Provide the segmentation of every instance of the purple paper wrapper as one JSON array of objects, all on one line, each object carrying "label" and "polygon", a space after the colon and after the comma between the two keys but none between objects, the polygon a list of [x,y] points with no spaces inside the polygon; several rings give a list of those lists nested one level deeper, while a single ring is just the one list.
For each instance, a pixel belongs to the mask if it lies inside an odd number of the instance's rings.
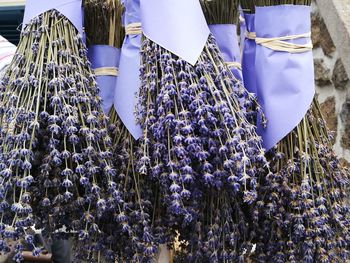
[{"label": "purple paper wrapper", "polygon": [[[140,59],[141,35],[126,35],[122,46],[119,67],[119,74],[117,80],[114,99],[114,106],[119,116],[126,127],[135,139],[141,138],[142,132],[141,127],[137,124],[134,112],[137,104],[137,99],[136,95],[141,84],[139,79]],[[125,10],[125,18],[124,16],[125,25],[140,22],[140,0],[124,0]]]},{"label": "purple paper wrapper", "polygon": [[[256,82],[255,61],[255,57],[256,45],[255,40],[250,40],[252,39],[245,38],[242,59],[242,67],[243,79],[244,85],[249,92],[251,93],[255,93],[255,95],[257,91],[256,88]],[[254,14],[244,14],[245,23],[246,31],[241,31],[241,35],[245,36],[246,32],[255,32],[255,24],[254,26],[255,18],[254,20],[255,16]]]},{"label": "purple paper wrapper", "polygon": [[146,37],[193,65],[196,63],[207,41],[210,32],[208,27],[199,1],[197,0],[141,0],[141,8],[143,28],[143,32]]},{"label": "purple paper wrapper", "polygon": [[[267,119],[267,129],[258,124],[258,133],[263,137],[263,145],[267,151],[274,146],[298,125],[305,115],[311,104],[315,93],[314,80],[313,55],[311,51],[300,53],[277,52],[257,44],[256,51],[256,59],[255,61],[258,97],[259,102],[262,106]],[[256,7],[255,26],[257,37],[262,38],[268,38],[289,36],[308,33],[311,29],[310,20],[310,7],[306,6],[288,5],[278,5],[280,6],[262,7]],[[305,44],[310,42],[310,38],[302,38],[291,41],[294,43],[301,44]]]},{"label": "purple paper wrapper", "polygon": [[72,23],[76,28],[82,37],[83,35],[83,13],[82,4],[81,0],[53,0],[55,1],[49,0],[27,0],[26,2],[23,23],[23,28],[28,24],[31,19],[49,10],[54,9],[58,11],[68,19],[69,19]]},{"label": "purple paper wrapper", "polygon": [[239,10],[239,17],[240,33],[240,40],[239,44],[242,52],[244,48],[245,35],[246,29],[246,23],[244,17],[244,13],[240,5]]},{"label": "purple paper wrapper", "polygon": [[[113,67],[118,68],[119,64],[120,54],[120,49],[111,46],[105,45],[93,45],[88,48],[88,57],[91,62],[93,69],[107,67]],[[100,92],[99,94],[102,99],[102,106],[105,113],[108,114],[114,102],[114,94],[117,78],[116,76],[97,76],[96,80],[99,86]]]},{"label": "purple paper wrapper", "polygon": [[[241,63],[240,50],[238,43],[237,34],[237,29],[236,25],[230,24],[216,24],[212,25],[209,25],[209,29],[214,36],[218,45],[220,51],[223,57],[225,62],[237,62]],[[231,71],[238,80],[242,81],[242,74],[241,70],[231,67]]]}]

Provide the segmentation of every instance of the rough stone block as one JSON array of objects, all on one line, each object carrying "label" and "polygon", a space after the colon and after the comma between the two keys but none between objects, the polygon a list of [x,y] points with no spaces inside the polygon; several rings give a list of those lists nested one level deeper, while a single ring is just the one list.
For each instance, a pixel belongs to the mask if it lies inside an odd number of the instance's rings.
[{"label": "rough stone block", "polygon": [[315,48],[319,47],[320,43],[321,32],[320,27],[320,16],[318,12],[316,12],[312,14],[311,18],[311,22],[312,26],[311,29],[312,34],[311,37],[314,48]]},{"label": "rough stone block", "polygon": [[333,72],[332,80],[335,87],[335,88],[340,89],[344,89],[349,81],[349,78],[342,62],[339,58],[336,62]]},{"label": "rough stone block", "polygon": [[323,51],[326,56],[331,56],[332,54],[336,49],[336,48],[330,34],[324,21],[322,17],[321,16],[319,20],[320,36],[320,45]]},{"label": "rough stone block", "polygon": [[323,59],[315,59],[314,61],[315,79],[317,85],[321,87],[324,86],[329,85],[332,83],[331,78],[331,74],[330,70],[325,64]]},{"label": "rough stone block", "polygon": [[321,107],[322,112],[326,122],[328,129],[334,132],[333,141],[333,145],[335,142],[335,140],[337,136],[337,132],[338,122],[336,111],[336,102],[335,97],[329,97],[325,102],[320,105]]},{"label": "rough stone block", "polygon": [[350,151],[350,96],[343,105],[342,107],[341,116],[342,123],[344,126],[344,132],[341,139],[341,146],[346,149],[349,149]]}]

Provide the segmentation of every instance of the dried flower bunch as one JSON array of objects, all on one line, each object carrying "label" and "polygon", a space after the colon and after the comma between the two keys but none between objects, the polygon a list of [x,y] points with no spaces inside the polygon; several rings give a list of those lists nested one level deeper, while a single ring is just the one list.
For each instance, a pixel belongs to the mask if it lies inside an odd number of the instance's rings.
[{"label": "dried flower bunch", "polygon": [[[328,130],[316,99],[315,99],[303,120],[284,138],[267,155],[272,173],[268,174],[261,184],[258,196],[258,212],[255,217],[256,223],[256,251],[252,257],[252,262],[301,262],[305,263],[320,262],[348,262],[350,258],[348,249],[350,240],[350,222],[349,205],[347,199],[347,190],[349,186],[348,171],[341,167],[337,158],[333,151],[331,142],[332,136]],[[282,4],[288,4],[309,5],[311,1],[262,1],[256,0],[257,6],[264,6]]]},{"label": "dried flower bunch", "polygon": [[252,204],[257,196],[257,175],[267,164],[264,151],[261,147],[260,140],[255,131],[255,126],[247,121],[247,116],[256,115],[256,112],[242,110],[239,100],[244,101],[248,109],[256,102],[245,89],[237,83],[229,69],[225,65],[214,39],[211,35],[195,67],[145,37],[141,52],[141,87],[139,99],[139,120],[143,128],[142,151],[138,164],[139,172],[144,175],[155,179],[159,184],[159,196],[160,210],[158,214],[163,228],[173,230],[165,232],[167,241],[172,242],[175,236],[175,230],[179,232],[181,241],[187,241],[183,249],[187,249],[189,263],[198,260],[220,260],[238,257],[247,226],[244,216],[242,204]]},{"label": "dried flower bunch", "polygon": [[240,53],[241,53],[237,38],[237,30],[236,25],[238,24],[239,10],[239,0],[201,0],[200,3],[208,25],[211,32],[215,38],[220,51],[227,65],[231,70],[238,83],[238,81],[243,82],[242,74],[241,59]]},{"label": "dried flower bunch", "polygon": [[242,9],[244,12],[244,13],[248,13],[253,14],[255,13],[255,8],[257,0],[240,0],[240,4]]},{"label": "dried flower bunch", "polygon": [[223,0],[219,1],[205,0],[200,0],[201,5],[208,24],[236,24],[238,21],[238,10],[239,0]]},{"label": "dried flower bunch", "polygon": [[125,33],[121,20],[124,8],[120,0],[85,0],[84,2],[85,30],[86,28],[87,39],[88,45],[108,45],[113,46],[117,48],[121,48],[124,39]]},{"label": "dried flower bunch", "polygon": [[[127,222],[121,216],[124,210],[122,196],[112,159],[111,140],[108,134],[107,119],[102,110],[95,80],[86,57],[86,49],[81,37],[68,19],[52,9],[31,20],[22,32],[21,39],[15,57],[0,86],[0,118],[1,124],[0,145],[0,176],[1,220],[0,224],[1,250],[5,252],[10,251],[6,241],[17,240],[15,262],[22,261],[21,252],[23,248],[20,239],[24,239],[28,244],[33,245],[32,226],[43,229],[46,236],[67,233],[78,233],[80,240],[98,240],[100,235],[98,221],[106,212],[119,215],[119,229],[121,234],[128,231]],[[37,255],[41,250],[34,247],[33,255]]]},{"label": "dried flower bunch", "polygon": [[312,106],[303,120],[290,134],[286,136],[270,154],[271,158],[271,169],[276,173],[268,175],[260,190],[258,199],[259,213],[259,219],[256,227],[257,233],[257,249],[252,262],[348,262],[350,258],[349,252],[350,230],[350,218],[347,191],[349,184],[348,171],[341,167],[331,145],[331,137],[315,98]]},{"label": "dried flower bunch", "polygon": [[[136,171],[136,154],[139,148],[138,143],[129,132],[119,117],[113,106],[109,114],[109,133],[112,138],[112,148],[114,163],[118,168],[119,188],[120,193],[123,193],[122,199],[125,212],[117,216],[112,213],[106,214],[99,222],[100,229],[104,237],[100,240],[98,244],[104,253],[104,259],[108,262],[148,262],[155,258],[158,246],[153,237],[151,223],[151,217],[153,213],[154,195],[152,188],[152,182],[147,180]],[[124,8],[120,0],[86,0],[84,2],[86,29],[90,45],[109,45],[118,48],[122,47],[125,34],[121,19]],[[100,258],[100,253],[89,254],[91,242],[76,245],[76,254],[78,258],[99,262]],[[121,235],[118,229],[118,225],[121,219],[128,222],[128,235]],[[105,29],[101,32],[101,28]],[[112,89],[115,87],[107,87]]]}]

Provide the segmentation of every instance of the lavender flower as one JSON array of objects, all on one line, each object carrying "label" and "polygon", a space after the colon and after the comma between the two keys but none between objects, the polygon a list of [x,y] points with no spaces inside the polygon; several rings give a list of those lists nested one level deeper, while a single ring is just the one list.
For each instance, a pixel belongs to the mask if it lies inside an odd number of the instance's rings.
[{"label": "lavender flower", "polygon": [[249,212],[257,197],[257,179],[260,172],[269,168],[260,144],[260,138],[256,135],[255,128],[247,117],[258,113],[248,109],[243,110],[240,101],[249,101],[249,105],[256,104],[253,98],[232,75],[225,65],[217,47],[214,39],[211,35],[196,65],[192,66],[183,60],[146,38],[141,47],[141,84],[138,115],[143,131],[137,165],[139,174],[153,179],[159,186],[160,209],[157,229],[167,229],[168,233],[156,237],[172,244],[178,232],[180,240],[185,241],[187,245],[183,249],[187,251],[197,251],[188,255],[188,261],[221,262],[225,259],[240,262],[243,250],[250,249]]},{"label": "lavender flower", "polygon": [[340,165],[332,149],[330,136],[322,118],[318,103],[315,99],[308,113],[298,126],[277,145],[268,155],[271,162],[271,169],[276,174],[270,174],[262,182],[258,197],[259,208],[254,220],[256,224],[255,228],[257,249],[252,258],[255,262],[345,262],[350,260],[349,247],[349,235],[350,231],[349,216],[349,206],[347,200],[347,190],[349,186],[348,170]]},{"label": "lavender flower", "polygon": [[[53,9],[33,19],[25,28],[14,60],[1,84],[0,93],[1,108],[0,115],[0,164],[1,168],[0,207],[1,218],[0,241],[24,239],[29,245],[33,242],[28,230],[35,226],[42,229],[45,237],[56,235],[62,236],[62,226],[78,240],[76,233],[80,233],[80,237],[84,242],[104,238],[99,223],[107,211],[111,214],[123,212],[123,189],[118,189],[122,192],[117,202],[113,197],[112,193],[108,191],[110,182],[118,182],[111,154],[110,138],[107,133],[107,118],[102,111],[97,86],[87,61],[84,43],[69,20]],[[20,263],[22,247],[18,246],[14,260]],[[9,252],[8,245],[3,241],[1,248],[1,252]],[[39,248],[33,247],[33,255],[37,256],[40,252]],[[100,250],[101,246],[95,245],[93,249]]]}]

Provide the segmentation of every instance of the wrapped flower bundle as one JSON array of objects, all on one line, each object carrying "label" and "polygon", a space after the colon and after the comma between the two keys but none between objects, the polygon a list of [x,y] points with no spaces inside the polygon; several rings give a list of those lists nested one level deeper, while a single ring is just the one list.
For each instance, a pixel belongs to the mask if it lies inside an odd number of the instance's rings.
[{"label": "wrapped flower bundle", "polygon": [[256,50],[255,35],[255,24],[254,26],[255,18],[254,20],[255,14],[255,0],[240,0],[240,4],[243,10],[246,29],[246,32],[241,32],[241,35],[244,35],[244,45],[242,55],[242,69],[244,85],[250,92],[255,93],[257,92],[256,88],[255,63],[255,54]]},{"label": "wrapped flower bundle", "polygon": [[119,49],[121,48],[124,38],[125,34],[124,29],[122,25],[122,17],[124,10],[122,3],[118,0],[106,0],[102,1],[92,0],[84,0],[84,19],[87,38],[87,42],[88,46],[95,45],[106,45],[118,48]]},{"label": "wrapped flower bundle", "polygon": [[[237,262],[242,257],[244,245],[249,242],[247,220],[244,208],[254,202],[257,196],[257,175],[267,164],[264,151],[261,147],[260,140],[255,131],[255,126],[247,121],[246,115],[253,113],[242,110],[239,100],[243,100],[247,104],[252,106],[255,102],[249,93],[238,83],[225,63],[214,38],[210,35],[197,61],[194,65],[146,37],[149,33],[145,28],[148,33],[144,39],[141,50],[141,87],[139,97],[139,118],[143,132],[141,141],[142,152],[138,164],[140,173],[154,179],[159,183],[159,209],[156,214],[165,230],[165,241],[171,243],[175,237],[175,229],[179,234],[180,242],[184,241],[182,248],[188,256],[188,262],[215,262],[228,261]],[[181,2],[184,9],[196,5],[196,1]],[[141,2],[141,9],[152,7]]]},{"label": "wrapped flower bundle", "polygon": [[[90,0],[84,2],[85,26],[87,36],[88,52],[88,57],[92,64],[98,85],[99,84],[103,107],[105,112],[115,115],[115,111],[113,107],[114,91],[117,79],[120,56],[120,49],[122,45],[124,37],[124,30],[121,19],[122,19],[123,7],[119,0],[98,1]],[[100,32],[102,28],[104,30]]]},{"label": "wrapped flower bundle", "polygon": [[[21,252],[23,248],[21,238],[29,245],[33,245],[32,225],[43,230],[45,235],[58,235],[71,232],[79,234],[81,240],[96,239],[99,235],[98,219],[108,210],[118,214],[122,214],[121,196],[112,159],[111,142],[107,128],[107,119],[102,110],[95,80],[87,59],[85,46],[78,32],[82,28],[76,28],[69,19],[56,10],[63,6],[57,5],[29,20],[23,30],[16,54],[1,85],[0,93],[1,105],[0,119],[1,135],[0,158],[1,171],[0,175],[1,221],[1,251],[8,252],[7,240],[17,240],[14,260],[19,263],[22,259]],[[81,16],[81,4],[79,0],[63,7],[72,9],[77,17]],[[33,255],[37,255],[41,250],[34,247]],[[34,2],[27,1],[28,8],[33,7]],[[126,228],[124,220],[120,220],[121,225]]]},{"label": "wrapped flower bundle", "polygon": [[348,180],[348,171],[341,167],[332,149],[331,137],[315,99],[307,114],[300,124],[278,144],[277,148],[271,151],[271,168],[275,175],[268,175],[259,195],[260,217],[257,227],[258,238],[257,249],[253,262],[347,262],[349,258],[349,207],[347,199]]},{"label": "wrapped flower bundle", "polygon": [[242,72],[240,50],[238,43],[237,34],[237,26],[239,13],[238,10],[239,0],[213,0],[201,0],[200,2],[210,30],[215,38],[220,51],[227,65],[231,70],[234,75],[238,80],[242,80]]},{"label": "wrapped flower bundle", "polygon": [[[201,0],[200,2],[210,30],[214,37],[219,48],[221,54],[226,64],[230,69],[236,79],[237,86],[244,86],[243,81],[241,59],[241,51],[238,44],[237,33],[237,26],[239,14],[239,1],[233,0]],[[245,103],[245,100],[239,100],[242,108],[248,112],[260,111],[260,106],[255,103],[253,104],[249,103]],[[256,115],[254,114],[247,119],[252,123],[256,124]],[[252,111],[250,107],[258,107],[258,109]],[[252,92],[251,97],[256,96]],[[263,120],[264,116],[259,115]]]},{"label": "wrapped flower bundle", "polygon": [[[125,8],[119,0],[107,1],[86,0],[84,5],[87,36],[89,45],[88,54],[96,74],[105,111],[109,113],[109,130],[112,137],[112,142],[114,163],[118,168],[118,189],[121,194],[125,210],[124,214],[106,213],[99,221],[101,236],[98,249],[101,253],[90,253],[91,241],[76,247],[77,256],[82,259],[99,262],[102,253],[106,262],[131,262],[146,261],[155,257],[157,247],[153,242],[150,216],[153,208],[149,200],[153,195],[150,183],[137,173],[135,155],[138,150],[138,143],[120,118],[113,104],[114,99],[123,101],[123,97],[115,97],[115,90],[121,86],[116,84],[120,73],[124,75],[123,63],[119,65],[121,53],[125,54],[127,47],[123,44],[131,40],[129,35],[124,39],[125,33],[122,24],[122,14],[125,9],[125,18],[134,12],[133,7],[137,6],[136,1],[125,1]],[[126,220],[128,224],[127,234],[122,234],[118,226],[121,220]],[[110,71],[114,69],[115,75]],[[101,33],[95,34],[102,29]],[[120,50],[123,45],[124,51]],[[141,64],[138,58],[137,63]],[[138,68],[136,78],[138,74]]]},{"label": "wrapped flower bundle", "polygon": [[10,252],[10,243],[14,245],[14,262],[23,262],[22,252],[26,246],[33,248],[33,256],[42,252],[34,243],[34,229],[41,229],[45,238],[73,238],[75,262],[157,262],[160,248],[179,246],[183,262],[332,263],[350,262],[350,209],[346,196],[349,189],[348,171],[341,166],[332,149],[332,135],[328,130],[315,96],[310,21],[310,0],[240,0],[247,27],[243,55],[243,85],[236,29],[239,0],[84,0],[88,50],[81,36],[83,30],[81,0],[27,0],[23,29],[17,51],[0,85],[0,253]]},{"label": "wrapped flower bundle", "polygon": [[[256,1],[255,17],[256,35],[256,69],[258,98],[262,103],[268,122],[267,129],[259,130],[269,151],[267,155],[270,162],[271,173],[262,181],[258,196],[259,213],[257,214],[256,239],[257,248],[252,258],[253,262],[349,262],[350,220],[349,207],[347,199],[347,190],[349,186],[349,180],[347,172],[340,164],[332,149],[331,138],[314,95],[313,61],[310,40],[310,1],[282,1],[283,5],[274,1]],[[290,112],[287,123],[280,119],[286,112]],[[300,108],[295,109],[296,102],[292,100],[297,100]],[[279,112],[279,118],[272,112]]]}]

